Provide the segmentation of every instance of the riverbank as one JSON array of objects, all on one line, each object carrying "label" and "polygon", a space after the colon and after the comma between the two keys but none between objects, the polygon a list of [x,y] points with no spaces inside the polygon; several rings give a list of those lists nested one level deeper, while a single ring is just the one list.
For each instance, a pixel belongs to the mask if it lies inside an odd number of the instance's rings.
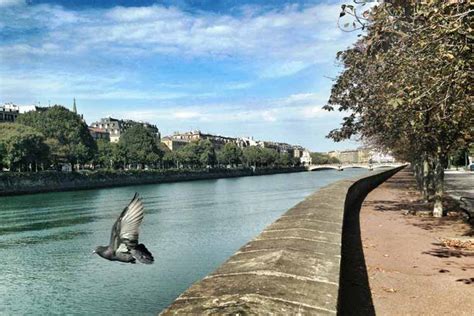
[{"label": "riverbank", "polygon": [[399,167],[371,172],[355,178],[338,181],[320,189],[290,209],[268,227],[259,235],[242,247],[222,265],[213,272],[200,281],[195,283],[176,299],[161,315],[195,314],[199,315],[228,314],[342,314],[367,314],[359,297],[371,297],[357,287],[358,293],[353,293],[354,285],[362,278],[353,270],[361,271],[360,266],[353,261],[362,251],[359,232],[358,217],[361,204],[366,194],[404,167]]},{"label": "riverbank", "polygon": [[[370,286],[375,312],[382,315],[471,315],[474,308],[474,281],[473,277],[474,267],[474,248],[456,248],[454,243],[443,243],[443,240],[457,238],[464,240],[474,237],[474,230],[452,212],[450,216],[439,219],[420,216],[429,212],[430,207],[421,202],[421,197],[418,193],[415,182],[409,170],[403,170],[369,194],[361,208],[361,232]],[[447,204],[448,211],[456,211],[458,207],[454,204]]]},{"label": "riverbank", "polygon": [[225,178],[266,175],[307,171],[305,167],[293,167],[291,168],[261,168],[254,170],[250,168],[234,169],[222,169],[188,170],[177,169],[142,171],[137,170],[129,171],[111,171],[77,172],[73,173],[57,172],[21,173],[0,173],[0,196],[4,196],[62,191],[84,190],[111,187],[116,187],[133,185],[152,184]]}]

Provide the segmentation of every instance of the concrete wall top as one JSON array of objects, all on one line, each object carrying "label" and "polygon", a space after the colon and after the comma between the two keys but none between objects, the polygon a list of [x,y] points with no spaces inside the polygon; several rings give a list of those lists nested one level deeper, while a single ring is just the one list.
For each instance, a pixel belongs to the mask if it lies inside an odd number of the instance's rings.
[{"label": "concrete wall top", "polygon": [[371,172],[359,178],[340,181],[320,189],[292,208],[268,227],[259,235],[241,248],[214,272],[192,286],[181,295],[161,315],[188,314],[198,314],[202,315],[223,314],[334,314],[338,312],[338,302],[340,279],[342,238],[345,209],[349,209],[352,202],[359,203],[375,187],[402,168],[394,168]]}]

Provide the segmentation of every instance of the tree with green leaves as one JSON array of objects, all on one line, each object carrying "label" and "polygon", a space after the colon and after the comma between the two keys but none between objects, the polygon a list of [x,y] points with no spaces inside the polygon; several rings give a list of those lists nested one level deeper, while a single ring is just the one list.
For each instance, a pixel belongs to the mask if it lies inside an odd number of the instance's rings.
[{"label": "tree with green leaves", "polygon": [[172,151],[168,150],[169,151],[165,151],[163,156],[162,161],[163,166],[165,169],[174,168],[178,168],[179,166],[179,160],[178,155],[176,151]]},{"label": "tree with green leaves", "polygon": [[127,164],[133,164],[138,168],[142,168],[145,166],[155,166],[160,165],[163,154],[157,142],[156,137],[140,124],[135,124],[126,130],[121,136],[118,144],[125,157]]},{"label": "tree with green leaves", "polygon": [[191,142],[180,148],[177,152],[177,159],[180,164],[186,167],[191,168],[197,168],[214,167],[217,163],[217,155],[213,145],[209,140],[201,140],[197,141]]},{"label": "tree with green leaves", "polygon": [[181,165],[188,168],[196,168],[200,166],[200,150],[199,146],[197,142],[191,142],[178,149],[177,154],[178,160]]},{"label": "tree with green leaves", "polygon": [[97,149],[95,141],[92,138],[85,123],[80,116],[70,111],[62,106],[57,105],[40,111],[33,111],[18,115],[17,123],[32,127],[41,133],[46,138],[45,142],[49,145],[51,152],[51,160],[56,166],[61,162],[65,162],[70,163],[74,170],[75,164],[83,164],[92,160]]},{"label": "tree with green leaves", "polygon": [[473,140],[474,112],[472,108],[472,91],[469,75],[472,64],[472,11],[468,3],[437,1],[423,3],[412,1],[389,1],[379,4],[359,17],[354,6],[346,5],[342,7],[341,18],[349,15],[354,17],[353,27],[368,30],[353,47],[337,55],[345,69],[335,82],[326,109],[351,112],[343,120],[342,126],[328,135],[336,141],[347,139],[355,135],[381,149],[391,151],[398,159],[411,161],[424,196],[434,202],[433,216],[442,216],[443,210],[442,205],[444,170],[449,155]]},{"label": "tree with green leaves", "polygon": [[278,152],[276,150],[269,148],[264,148],[256,146],[250,146],[243,149],[243,161],[247,166],[260,167],[266,166],[267,167],[272,166],[276,163],[279,156]]},{"label": "tree with green leaves", "polygon": [[115,143],[111,143],[110,141],[102,139],[98,139],[97,142],[97,153],[96,162],[100,164],[100,167],[104,168],[113,169],[115,168],[114,153],[113,145],[117,146],[116,145]]},{"label": "tree with green leaves", "polygon": [[323,153],[314,152],[310,153],[313,165],[314,164],[338,164],[341,162],[335,157],[330,157],[328,154],[324,153]]},{"label": "tree with green leaves", "polygon": [[279,156],[279,154],[275,149],[269,148],[262,148],[261,154],[260,157],[260,164],[264,166],[273,166],[276,162]]},{"label": "tree with green leaves", "polygon": [[6,157],[6,149],[4,144],[2,143],[0,143],[0,172],[3,171],[4,165],[4,157]]},{"label": "tree with green leaves", "polygon": [[225,164],[233,166],[236,166],[242,163],[242,159],[243,153],[241,148],[239,148],[237,144],[233,143],[227,143],[222,150],[222,161],[226,163]]},{"label": "tree with green leaves", "polygon": [[456,151],[456,153],[455,151],[451,157],[451,164],[455,166],[456,167],[460,167],[467,166],[469,162],[468,159],[469,152],[468,148],[461,148]]},{"label": "tree with green leaves", "polygon": [[5,165],[12,171],[37,171],[39,166],[40,166],[47,162],[49,151],[49,147],[45,144],[43,135],[31,127],[14,123],[9,123],[7,124],[0,124],[0,152],[2,161],[0,165]]},{"label": "tree with green leaves", "polygon": [[292,165],[293,164],[293,160],[291,158],[290,154],[286,153],[280,153],[277,158],[276,163],[278,166],[287,167]]},{"label": "tree with green leaves", "polygon": [[199,159],[202,167],[214,167],[217,163],[217,158],[215,150],[213,144],[208,140],[201,140],[198,142],[199,152]]},{"label": "tree with green leaves", "polygon": [[246,165],[255,167],[259,166],[260,162],[260,158],[262,149],[261,147],[253,146],[248,146],[250,147],[245,147],[243,150],[243,160]]}]

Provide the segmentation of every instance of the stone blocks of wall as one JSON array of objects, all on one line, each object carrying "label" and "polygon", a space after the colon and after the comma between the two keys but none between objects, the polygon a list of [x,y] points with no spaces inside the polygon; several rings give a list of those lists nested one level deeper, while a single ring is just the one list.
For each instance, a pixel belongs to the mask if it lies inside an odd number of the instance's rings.
[{"label": "stone blocks of wall", "polygon": [[[245,245],[215,271],[192,286],[175,300],[161,315],[192,314],[207,315],[222,314],[226,315],[295,314],[335,314],[347,308],[346,300],[350,293],[346,285],[351,283],[341,269],[351,265],[351,258],[347,258],[347,252],[343,253],[343,243],[346,242],[350,245],[352,234],[344,234],[345,230],[357,218],[361,202],[371,190],[402,168],[396,168],[388,170],[374,171],[368,175],[356,179],[340,181],[323,188],[311,195],[291,209],[269,226],[258,236]],[[341,265],[341,255],[343,259],[344,266]]]}]

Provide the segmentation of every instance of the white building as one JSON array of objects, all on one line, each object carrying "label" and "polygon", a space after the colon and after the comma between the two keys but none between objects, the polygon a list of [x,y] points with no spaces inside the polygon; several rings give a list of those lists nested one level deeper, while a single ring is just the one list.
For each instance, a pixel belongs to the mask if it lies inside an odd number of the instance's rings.
[{"label": "white building", "polygon": [[385,153],[373,150],[370,153],[370,158],[372,163],[395,163],[396,161],[396,159],[389,153]]},{"label": "white building", "polygon": [[19,111],[20,113],[24,113],[28,112],[35,111],[37,110],[37,106],[33,105],[23,105],[19,106]]},{"label": "white building", "polygon": [[4,103],[6,104],[0,106],[0,122],[15,122],[19,114],[19,107],[16,105],[12,103]]},{"label": "white building", "polygon": [[311,165],[312,163],[312,159],[309,151],[308,150],[304,150],[301,157],[300,158],[300,162],[301,164],[306,166],[307,165]]}]

